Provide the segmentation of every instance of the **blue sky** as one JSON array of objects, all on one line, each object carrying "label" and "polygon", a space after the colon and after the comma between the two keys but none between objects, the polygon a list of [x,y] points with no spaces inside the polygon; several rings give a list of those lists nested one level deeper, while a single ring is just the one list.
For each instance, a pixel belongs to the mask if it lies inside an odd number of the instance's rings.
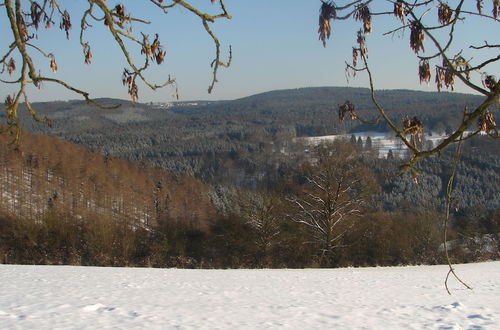
[{"label": "blue sky", "polygon": [[[317,38],[319,1],[307,0],[226,0],[226,5],[234,19],[220,20],[211,26],[222,42],[223,56],[225,60],[229,44],[233,49],[233,65],[228,69],[220,68],[219,81],[211,95],[206,92],[212,78],[210,64],[214,55],[214,45],[204,30],[198,18],[181,9],[174,9],[166,16],[160,13],[146,1],[122,1],[128,10],[135,12],[136,16],[151,19],[151,26],[134,24],[135,32],[160,33],[162,43],[167,51],[166,61],[160,66],[154,65],[145,75],[158,84],[169,75],[177,79],[181,100],[209,100],[232,99],[270,90],[314,86],[367,86],[366,76],[360,75],[354,79],[346,80],[344,61],[351,59],[351,50],[359,23],[349,22],[334,22],[332,36],[325,49]],[[60,1],[61,7],[68,6],[73,22],[70,41],[66,40],[64,33],[57,28],[41,33],[37,44],[55,55],[60,69],[54,76],[90,92],[92,97],[105,97],[128,98],[126,90],[121,83],[121,75],[126,62],[104,27],[99,22],[89,31],[88,36],[94,56],[91,66],[84,65],[82,52],[78,42],[79,30],[79,19],[83,1]],[[435,86],[420,85],[417,74],[418,61],[408,47],[409,32],[402,36],[380,36],[384,32],[400,24],[393,18],[378,18],[374,19],[374,32],[368,37],[369,55],[377,89],[390,89],[401,88],[425,90],[435,90]],[[499,43],[497,23],[483,24],[482,20],[472,19],[458,25],[458,31],[465,34],[461,42],[466,52],[469,43],[480,44],[486,39],[493,43]],[[36,101],[79,98],[76,94],[46,84],[42,90],[30,90],[31,99]],[[172,90],[168,88],[154,92],[139,84],[139,102],[172,101]],[[209,0],[197,0],[190,3],[200,3],[206,8],[212,7]],[[48,64],[44,67],[46,60],[42,59],[40,70],[50,75]],[[490,68],[490,73],[498,75],[500,70],[498,64]],[[2,94],[14,90],[0,84]],[[457,91],[469,92],[469,89],[457,85]],[[2,44],[8,43],[5,32],[1,37]],[[2,31],[6,29],[4,20],[0,24]]]}]

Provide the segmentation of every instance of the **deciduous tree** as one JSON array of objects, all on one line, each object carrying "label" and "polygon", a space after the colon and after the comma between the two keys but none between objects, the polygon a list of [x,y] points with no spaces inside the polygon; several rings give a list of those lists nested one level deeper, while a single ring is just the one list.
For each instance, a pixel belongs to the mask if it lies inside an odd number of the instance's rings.
[{"label": "deciduous tree", "polygon": [[356,218],[362,216],[364,207],[368,205],[369,195],[375,191],[375,181],[371,172],[360,162],[359,153],[353,145],[347,143],[338,142],[331,144],[320,145],[316,150],[311,164],[305,166],[304,171],[305,183],[294,196],[288,199],[295,211],[289,214],[289,218],[293,221],[304,225],[310,242],[318,247],[319,257],[320,266],[331,266],[331,258],[335,249],[343,246],[343,237],[353,224]]}]

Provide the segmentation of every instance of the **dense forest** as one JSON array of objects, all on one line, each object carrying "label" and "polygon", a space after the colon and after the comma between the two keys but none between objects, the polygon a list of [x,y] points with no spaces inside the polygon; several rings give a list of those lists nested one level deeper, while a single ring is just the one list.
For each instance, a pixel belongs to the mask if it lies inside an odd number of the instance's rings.
[{"label": "dense forest", "polygon": [[[368,129],[358,122],[338,122],[337,106],[349,99],[355,106],[359,115],[370,119],[375,112],[369,96],[369,90],[361,88],[324,87],[274,91],[231,101],[187,103],[174,103],[168,108],[147,104],[135,104],[121,100],[102,99],[98,101],[105,105],[123,104],[120,108],[113,110],[103,110],[80,101],[38,103],[34,105],[41,117],[48,116],[54,125],[50,128],[26,118],[22,121],[26,130],[57,136],[101,153],[136,161],[147,161],[158,167],[174,172],[192,175],[209,184],[256,185],[273,170],[277,162],[283,164],[289,161],[288,156],[282,153],[283,148],[290,152],[292,138],[347,133]],[[405,115],[418,116],[424,124],[426,132],[447,132],[459,122],[458,113],[462,113],[465,106],[474,106],[482,99],[478,96],[444,92],[440,93],[403,90],[377,91],[378,99],[385,106],[395,122],[401,124]],[[369,130],[388,131],[382,124]],[[228,172],[227,168],[236,170]]]},{"label": "dense forest", "polygon": [[[147,150],[154,121],[141,121],[149,112],[129,104],[116,113],[91,109],[78,102],[60,102],[55,111],[49,111],[55,123],[54,135],[91,137],[94,131],[109,152],[98,153],[54,137],[24,133],[18,146],[10,145],[11,137],[2,134],[1,153],[0,256],[3,263],[18,263],[173,267],[323,267],[444,263],[442,231],[445,191],[452,165],[453,149],[418,163],[418,184],[410,175],[398,173],[400,158],[391,156],[380,158],[371,143],[358,139],[305,146],[294,132],[270,131],[263,125],[259,134],[240,136],[236,128],[231,136],[220,132],[229,129],[214,119],[210,134],[227,143],[219,150],[205,141],[210,151],[196,153],[196,145],[188,141],[203,141],[195,129],[191,131],[175,156],[156,154],[135,161],[120,159],[117,154],[132,159],[138,149]],[[448,246],[454,263],[498,258],[500,243],[500,151],[495,142],[479,135],[464,144],[455,187]],[[196,111],[210,113],[207,107],[217,107],[217,102],[203,105],[201,109],[186,107],[150,110],[164,113],[180,122],[190,115],[189,122],[198,121]],[[189,164],[184,171],[168,172],[156,166],[161,159]],[[193,171],[195,159],[202,159],[214,169],[210,174]],[[136,113],[135,121],[117,120],[122,114]],[[94,125],[81,125],[80,121],[93,121]],[[185,174],[194,173],[206,183]],[[179,125],[177,129],[188,131],[188,126]],[[105,121],[104,116],[118,116],[111,120]],[[206,117],[199,125],[209,125]]]}]

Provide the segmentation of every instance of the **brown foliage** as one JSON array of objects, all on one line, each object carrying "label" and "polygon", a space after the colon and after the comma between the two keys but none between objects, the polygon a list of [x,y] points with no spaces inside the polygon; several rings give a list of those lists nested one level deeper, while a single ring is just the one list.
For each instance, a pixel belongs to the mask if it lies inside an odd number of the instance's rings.
[{"label": "brown foliage", "polygon": [[358,6],[355,12],[354,13],[354,19],[355,19],[362,22],[363,24],[363,33],[368,34],[370,34],[372,30],[371,15],[369,7],[365,4],[361,4],[363,5]]},{"label": "brown foliage", "polygon": [[[193,178],[182,176],[176,177],[166,172],[149,166],[135,164],[125,160],[110,158],[60,140],[41,135],[35,136],[25,133],[17,151],[8,145],[8,136],[2,135],[0,142],[0,153],[4,161],[0,165],[0,179],[3,184],[3,194],[21,196],[22,200],[13,197],[0,199],[0,208],[8,214],[31,218],[50,209],[55,209],[67,212],[73,216],[84,217],[96,215],[114,219],[138,226],[146,226],[158,221],[158,217],[176,219],[198,228],[206,227],[208,219],[214,217],[215,211],[209,200],[207,187]],[[1,173],[11,173],[8,177]]]},{"label": "brown foliage", "polygon": [[334,6],[332,3],[323,1],[320,9],[319,22],[319,27],[318,31],[319,35],[319,38],[322,42],[324,47],[326,47],[326,40],[330,38],[331,32],[331,25],[330,20],[336,18],[336,11]]},{"label": "brown foliage", "polygon": [[444,25],[450,23],[451,21],[452,16],[453,12],[452,10],[447,3],[444,2],[440,3],[438,10],[438,22]]},{"label": "brown foliage", "polygon": [[351,120],[355,120],[357,117],[355,112],[355,108],[353,104],[349,101],[346,101],[345,103],[338,106],[338,110],[339,120],[341,122],[343,122],[346,112],[347,114],[348,112],[351,119]]}]

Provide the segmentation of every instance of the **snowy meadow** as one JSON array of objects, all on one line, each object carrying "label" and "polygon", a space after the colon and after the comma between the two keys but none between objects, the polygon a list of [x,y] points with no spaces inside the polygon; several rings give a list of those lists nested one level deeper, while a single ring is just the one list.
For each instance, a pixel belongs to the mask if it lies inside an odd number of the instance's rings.
[{"label": "snowy meadow", "polygon": [[278,270],[203,270],[53,266],[0,265],[0,329],[251,329],[281,328],[296,329],[438,329],[498,329],[500,325],[500,261],[456,266],[456,271],[474,290],[468,290],[454,280],[450,280],[451,296],[447,294],[443,284],[448,266],[416,266],[408,267]]}]

